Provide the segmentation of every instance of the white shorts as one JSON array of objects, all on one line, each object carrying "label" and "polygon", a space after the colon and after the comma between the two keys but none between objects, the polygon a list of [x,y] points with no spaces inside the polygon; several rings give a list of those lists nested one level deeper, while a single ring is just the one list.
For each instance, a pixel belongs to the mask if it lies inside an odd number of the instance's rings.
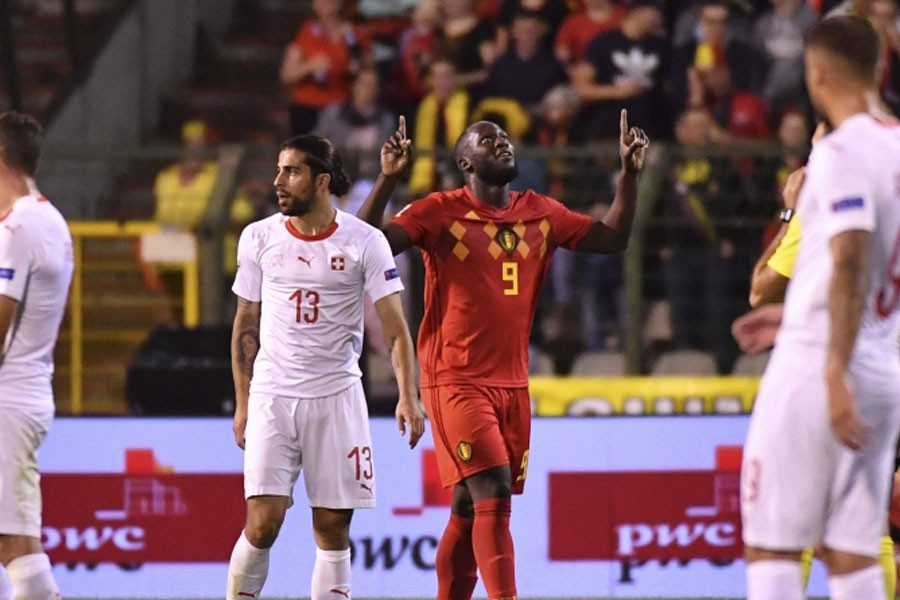
[{"label": "white shorts", "polygon": [[795,551],[821,543],[831,549],[871,557],[878,556],[879,541],[885,529],[892,470],[900,416],[900,371],[886,375],[884,366],[897,357],[883,357],[875,370],[856,363],[850,369],[857,410],[871,428],[869,442],[856,452],[842,444],[831,430],[824,375],[824,352],[788,346],[776,349],[763,378],[753,412],[743,456],[741,498],[744,544],[767,550]]},{"label": "white shorts", "polygon": [[49,431],[53,417],[53,410],[12,408],[0,404],[0,534],[41,538],[41,514],[42,506],[40,486],[40,477],[37,461],[37,451]]},{"label": "white shorts", "polygon": [[353,385],[333,395],[312,399],[301,399],[250,393],[248,419],[245,434],[244,481],[246,498],[262,495],[288,496],[293,505],[292,489],[302,469],[310,506],[338,509],[375,507],[375,478],[367,409],[361,383],[357,380]]}]

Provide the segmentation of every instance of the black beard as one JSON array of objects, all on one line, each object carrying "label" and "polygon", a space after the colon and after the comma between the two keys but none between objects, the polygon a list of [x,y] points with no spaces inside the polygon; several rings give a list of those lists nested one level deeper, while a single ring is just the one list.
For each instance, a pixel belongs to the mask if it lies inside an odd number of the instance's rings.
[{"label": "black beard", "polygon": [[482,180],[491,185],[498,186],[504,186],[515,180],[518,175],[518,166],[516,162],[509,166],[503,165],[499,165],[495,163],[486,163],[483,167],[478,175]]},{"label": "black beard", "polygon": [[310,193],[305,196],[306,197],[290,195],[290,201],[287,206],[283,207],[279,204],[279,209],[282,214],[289,217],[301,217],[310,212],[315,202],[315,197],[314,193]]}]

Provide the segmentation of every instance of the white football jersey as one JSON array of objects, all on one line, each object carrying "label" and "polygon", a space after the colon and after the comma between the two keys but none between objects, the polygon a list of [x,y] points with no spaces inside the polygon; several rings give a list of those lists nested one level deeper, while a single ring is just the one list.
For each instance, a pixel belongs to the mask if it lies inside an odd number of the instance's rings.
[{"label": "white football jersey", "polygon": [[350,385],[362,375],[358,366],[363,340],[363,296],[366,292],[373,302],[403,289],[388,242],[382,232],[350,214],[338,210],[331,230],[317,236],[304,236],[293,227],[287,217],[277,214],[247,226],[242,233],[238,245],[238,269],[233,288],[234,293],[245,300],[261,303],[260,345],[251,380],[251,392],[301,398],[315,398],[334,394]]},{"label": "white football jersey", "polygon": [[17,317],[4,341],[5,355],[0,366],[0,404],[48,408],[53,406],[52,386],[53,352],[66,304],[74,266],[72,239],[67,224],[58,210],[44,198],[28,195],[17,200],[10,211],[0,221],[0,293],[19,302]]},{"label": "white football jersey", "polygon": [[817,144],[809,159],[805,182],[798,201],[798,213],[803,225],[797,260],[787,294],[783,322],[777,342],[826,348],[830,338],[830,324],[828,304],[833,265],[830,241],[837,234],[853,230],[864,230],[872,233],[866,267],[868,274],[868,289],[855,351],[856,356],[863,349],[896,357],[900,301],[900,127],[895,123],[883,123],[866,114],[857,114]]}]

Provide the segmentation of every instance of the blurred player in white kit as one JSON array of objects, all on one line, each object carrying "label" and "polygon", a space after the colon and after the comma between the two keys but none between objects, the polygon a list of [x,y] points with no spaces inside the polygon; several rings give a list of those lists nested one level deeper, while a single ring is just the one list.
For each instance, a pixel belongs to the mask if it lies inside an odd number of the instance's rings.
[{"label": "blurred player in white kit", "polygon": [[52,386],[53,352],[65,307],[73,271],[73,251],[71,235],[63,216],[38,190],[34,179],[41,149],[42,129],[35,120],[23,114],[9,111],[0,115],[0,505],[0,600],[54,600],[59,598],[59,591],[51,570],[51,564],[41,545],[41,497],[37,453],[50,428],[55,410]]},{"label": "blurred player in white kit", "polygon": [[812,150],[797,207],[804,229],[776,344],[761,384],[745,446],[742,473],[742,512],[749,600],[799,600],[804,597],[799,559],[802,548],[821,544],[833,600],[881,600],[884,596],[884,581],[877,560],[889,493],[891,467],[900,423],[900,365],[896,350],[900,302],[900,130],[895,121],[881,121],[867,113],[877,103],[876,86],[880,49],[878,37],[867,21],[853,17],[834,17],[816,24],[807,36],[805,54],[807,88],[813,105],[834,129]]},{"label": "blurred player in white kit", "polygon": [[375,475],[366,404],[358,364],[363,341],[363,294],[368,294],[373,302],[391,352],[399,393],[396,415],[401,435],[409,431],[409,446],[414,447],[424,431],[424,416],[417,399],[413,345],[403,314],[399,292],[403,289],[389,246],[381,231],[332,206],[331,195],[345,195],[350,184],[339,155],[328,139],[306,134],[284,142],[278,158],[275,186],[280,213],[246,226],[238,244],[238,269],[233,289],[238,298],[232,338],[232,364],[236,393],[234,433],[237,444],[245,450],[244,467],[247,522],[233,550],[228,575],[226,599],[259,598],[267,575],[269,551],[278,534],[288,507],[293,503],[292,489],[302,469],[312,517],[316,556],[311,585],[311,600],[345,600],[350,597],[350,524],[353,509],[375,506]]}]

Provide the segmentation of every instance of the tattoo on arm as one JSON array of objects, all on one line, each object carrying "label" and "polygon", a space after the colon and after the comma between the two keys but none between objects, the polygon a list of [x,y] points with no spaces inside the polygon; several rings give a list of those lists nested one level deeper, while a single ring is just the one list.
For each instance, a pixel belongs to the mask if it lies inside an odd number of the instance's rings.
[{"label": "tattoo on arm", "polygon": [[259,350],[259,331],[258,327],[247,327],[240,332],[238,342],[238,363],[240,367],[248,376],[252,375],[253,365]]}]

